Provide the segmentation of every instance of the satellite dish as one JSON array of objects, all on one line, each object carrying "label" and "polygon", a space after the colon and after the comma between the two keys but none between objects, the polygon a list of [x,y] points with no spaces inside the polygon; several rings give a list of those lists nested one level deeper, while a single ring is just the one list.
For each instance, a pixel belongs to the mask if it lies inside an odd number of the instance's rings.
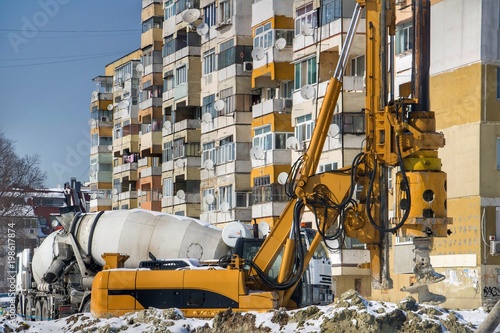
[{"label": "satellite dish", "polygon": [[262,60],[265,56],[265,50],[261,47],[257,47],[252,50],[251,55],[254,60]]},{"label": "satellite dish", "polygon": [[293,137],[289,137],[286,141],[286,147],[290,149],[295,150],[298,148],[298,142],[297,138]]},{"label": "satellite dish", "polygon": [[312,25],[308,23],[304,23],[301,28],[301,33],[306,36],[311,36],[313,32],[313,30]]},{"label": "satellite dish", "polygon": [[186,196],[185,192],[181,189],[182,190],[178,190],[176,193],[176,195],[179,199],[184,200]]},{"label": "satellite dish", "polygon": [[175,165],[179,168],[185,167],[184,166],[184,161],[182,159],[178,159],[175,161]]},{"label": "satellite dish", "polygon": [[139,63],[136,67],[137,68],[135,68],[137,72],[142,72],[144,69],[143,65]]},{"label": "satellite dish", "polygon": [[114,202],[117,202],[119,198],[119,196],[117,195],[113,195],[112,198]]},{"label": "satellite dish", "polygon": [[281,172],[278,176],[278,183],[282,185],[285,185],[288,178],[288,174],[285,172]]},{"label": "satellite dish", "polygon": [[183,21],[188,23],[192,23],[197,20],[200,16],[200,12],[198,9],[192,8],[194,9],[189,9],[185,11],[182,15],[182,19]]},{"label": "satellite dish", "polygon": [[237,239],[242,237],[245,238],[251,238],[252,236],[250,231],[243,223],[239,222],[231,222],[224,227],[222,231],[222,237],[225,244],[231,247],[234,247]]},{"label": "satellite dish", "polygon": [[113,150],[113,146],[112,145],[108,145],[108,151],[112,152],[111,151]]},{"label": "satellite dish", "polygon": [[205,195],[204,201],[209,205],[213,204],[215,200],[214,194],[213,196],[211,193],[207,193],[209,194]]},{"label": "satellite dish", "polygon": [[340,130],[339,126],[336,124],[331,124],[328,131],[328,136],[334,138],[332,137],[336,137],[339,134]]},{"label": "satellite dish", "polygon": [[124,78],[124,80],[129,80],[131,78],[131,74],[129,73],[125,73]]},{"label": "satellite dish", "polygon": [[210,123],[212,121],[212,117],[210,113],[206,112],[208,113],[204,113],[202,117],[202,121],[205,123]]},{"label": "satellite dish", "polygon": [[88,124],[90,125],[88,126],[94,127],[96,124],[96,120],[94,119],[89,119]]},{"label": "satellite dish", "polygon": [[315,94],[315,89],[312,85],[308,84],[305,84],[301,89],[300,93],[303,99],[309,100],[313,98]]},{"label": "satellite dish", "polygon": [[124,109],[128,108],[128,107],[130,103],[126,100],[122,100],[118,105],[119,110],[120,109]]},{"label": "satellite dish", "polygon": [[262,237],[266,236],[269,232],[270,231],[270,227],[268,223],[264,221],[259,223],[258,224],[258,229],[259,233],[261,236]]},{"label": "satellite dish", "polygon": [[207,159],[204,163],[204,168],[208,170],[212,170],[214,168],[214,164],[213,160],[209,159]]},{"label": "satellite dish", "polygon": [[224,108],[225,104],[225,102],[224,101],[219,99],[220,100],[217,100],[214,104],[214,108],[216,111],[220,111]]},{"label": "satellite dish", "polygon": [[259,146],[254,146],[256,147],[252,147],[250,151],[250,155],[252,159],[257,159],[259,160],[263,158],[264,156],[264,152],[263,148]]},{"label": "satellite dish", "polygon": [[92,97],[93,99],[97,99],[98,97],[98,92],[97,91],[93,91],[92,93]]},{"label": "satellite dish", "polygon": [[225,213],[227,213],[230,209],[231,208],[228,202],[222,202],[220,205],[220,210]]},{"label": "satellite dish", "polygon": [[108,112],[109,111],[113,110],[114,106],[113,104],[109,104],[107,107]]},{"label": "satellite dish", "polygon": [[96,193],[92,193],[91,195],[91,199],[95,200],[97,198],[97,194]]},{"label": "satellite dish", "polygon": [[112,191],[112,194],[116,195],[117,193],[118,195],[118,191],[115,187]]},{"label": "satellite dish", "polygon": [[276,40],[275,45],[276,49],[281,50],[285,48],[286,47],[286,43],[287,43],[285,38],[278,38],[280,39]]},{"label": "satellite dish", "polygon": [[207,23],[201,22],[197,27],[196,31],[198,35],[202,36],[207,34],[209,30],[209,27]]},{"label": "satellite dish", "polygon": [[170,130],[171,126],[172,126],[170,120],[169,122],[168,120],[164,122],[163,128],[166,130]]}]

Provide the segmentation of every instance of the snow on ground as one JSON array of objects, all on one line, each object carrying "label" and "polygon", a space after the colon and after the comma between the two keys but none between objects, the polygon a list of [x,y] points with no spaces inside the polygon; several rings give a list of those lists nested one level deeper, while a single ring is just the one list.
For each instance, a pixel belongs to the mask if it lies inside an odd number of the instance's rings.
[{"label": "snow on ground", "polygon": [[[483,309],[465,310],[450,310],[434,306],[419,304],[410,296],[398,303],[380,302],[366,300],[354,291],[347,291],[336,302],[328,306],[311,306],[303,309],[290,311],[278,310],[261,313],[250,312],[239,313],[228,310],[222,312],[212,319],[201,319],[185,318],[179,309],[149,309],[127,314],[120,317],[105,319],[94,318],[88,313],[75,314],[66,318],[50,321],[38,322],[24,321],[21,317],[11,318],[4,316],[0,317],[0,332],[25,332],[29,333],[64,332],[159,332],[188,333],[279,332],[288,333],[305,332],[351,332],[362,333],[375,332],[380,333],[403,332],[407,333],[434,332],[474,332],[488,314]],[[499,326],[494,332],[500,332]]]}]

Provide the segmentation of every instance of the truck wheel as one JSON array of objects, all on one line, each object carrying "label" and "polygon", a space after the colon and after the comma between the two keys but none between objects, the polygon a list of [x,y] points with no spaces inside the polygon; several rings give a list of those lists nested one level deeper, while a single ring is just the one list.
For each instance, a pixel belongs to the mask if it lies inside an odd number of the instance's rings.
[{"label": "truck wheel", "polygon": [[16,297],[16,314],[24,318],[25,318],[25,312],[23,311],[22,300],[22,295],[21,297],[20,295]]},{"label": "truck wheel", "polygon": [[82,308],[82,311],[83,313],[90,312],[91,304],[90,298],[88,298],[85,302]]},{"label": "truck wheel", "polygon": [[33,316],[34,300],[31,296],[27,296],[26,298],[25,313],[24,311],[26,320],[32,321],[34,320]]},{"label": "truck wheel", "polygon": [[35,310],[35,315],[34,321],[38,321],[42,320],[42,315],[41,306],[42,308],[40,300],[38,301],[36,301]]},{"label": "truck wheel", "polygon": [[48,301],[44,299],[41,304],[41,319],[42,321],[46,320],[50,320],[52,319],[51,316],[48,304]]}]

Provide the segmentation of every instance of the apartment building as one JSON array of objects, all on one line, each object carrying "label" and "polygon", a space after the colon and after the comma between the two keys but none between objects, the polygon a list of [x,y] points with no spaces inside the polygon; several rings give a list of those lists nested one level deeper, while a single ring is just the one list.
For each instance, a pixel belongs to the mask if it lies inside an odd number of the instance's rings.
[{"label": "apartment building", "polygon": [[[437,130],[445,135],[447,145],[438,152],[447,176],[447,215],[453,218],[453,224],[449,226],[451,233],[447,238],[435,239],[431,259],[431,263],[436,271],[446,276],[444,281],[429,287],[430,292],[445,295],[445,307],[474,308],[482,306],[492,306],[498,300],[500,287],[500,247],[495,239],[500,238],[500,166],[498,157],[500,153],[500,117],[497,112],[500,107],[500,58],[498,36],[500,6],[497,0],[445,0],[432,2],[431,17],[430,107],[436,114]],[[410,91],[409,80],[413,41],[412,36],[411,1],[399,1],[395,62],[397,71],[396,86],[401,96],[407,96]],[[395,273],[410,273],[393,276],[395,294],[400,297],[398,289],[411,283],[411,263],[407,262],[412,253],[407,239],[396,238],[393,244],[393,265]]]},{"label": "apartment building", "polygon": [[171,1],[165,1],[164,6],[163,39],[163,96],[162,169],[162,191],[161,210],[168,213],[198,218],[200,214],[200,183],[201,149],[200,141],[201,133],[201,109],[200,105],[201,63],[200,56],[202,31],[197,28],[202,22],[201,14],[198,1],[190,2],[188,7],[186,1],[175,2]]},{"label": "apartment building", "polygon": [[291,120],[294,67],[292,63],[293,52],[292,48],[294,35],[293,6],[293,1],[264,0],[253,2],[252,10],[253,61],[246,64],[244,69],[252,70],[252,89],[258,93],[258,98],[252,107],[252,123],[251,130],[253,141],[250,153],[252,169],[250,182],[251,182],[253,199],[252,208],[252,218],[258,225],[262,235],[272,227],[290,199],[285,193],[283,181],[290,169],[291,161],[291,151],[287,146],[287,140],[293,137],[293,129]]},{"label": "apartment building", "polygon": [[111,64],[114,69],[112,73],[113,81],[113,150],[112,199],[112,209],[130,209],[138,207],[138,194],[137,190],[138,170],[138,161],[140,157],[139,146],[139,135],[140,125],[138,121],[138,114],[139,104],[138,100],[139,90],[139,82],[141,75],[141,69],[140,60],[141,50],[136,50],[118,59]]},{"label": "apartment building", "polygon": [[140,81],[139,104],[138,120],[140,125],[139,138],[139,147],[140,157],[138,161],[138,205],[142,208],[161,212],[161,197],[162,193],[161,184],[162,135],[163,121],[162,105],[163,101],[163,61],[162,57],[164,8],[162,0],[143,0],[141,18],[142,25],[141,44],[141,63],[143,71]]},{"label": "apartment building", "polygon": [[113,93],[112,95],[113,79],[112,74],[106,73],[106,75],[98,76],[93,79],[96,85],[96,90],[92,92],[89,123],[90,129],[90,161],[89,176],[90,188],[92,195],[90,205],[90,211],[92,212],[111,209],[112,205],[112,176],[112,154],[113,106]]},{"label": "apartment building", "polygon": [[258,95],[252,92],[251,83],[251,72],[243,69],[245,64],[252,61],[252,44],[251,15],[252,5],[250,1],[202,0],[199,5],[203,12],[204,29],[201,38],[201,89],[200,93],[201,105],[201,172],[200,176],[201,210],[200,219],[218,225],[234,221],[251,222],[251,192],[250,179],[251,165],[250,161],[252,110],[253,103],[258,99]]}]

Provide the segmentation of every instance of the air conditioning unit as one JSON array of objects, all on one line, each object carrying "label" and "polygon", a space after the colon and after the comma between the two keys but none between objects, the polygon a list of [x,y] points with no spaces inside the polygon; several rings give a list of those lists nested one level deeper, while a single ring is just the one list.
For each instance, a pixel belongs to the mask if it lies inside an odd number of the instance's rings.
[{"label": "air conditioning unit", "polygon": [[493,255],[500,255],[500,241],[490,241],[490,254]]},{"label": "air conditioning unit", "polygon": [[248,62],[243,62],[243,71],[248,72],[253,70],[253,62],[247,61]]}]

